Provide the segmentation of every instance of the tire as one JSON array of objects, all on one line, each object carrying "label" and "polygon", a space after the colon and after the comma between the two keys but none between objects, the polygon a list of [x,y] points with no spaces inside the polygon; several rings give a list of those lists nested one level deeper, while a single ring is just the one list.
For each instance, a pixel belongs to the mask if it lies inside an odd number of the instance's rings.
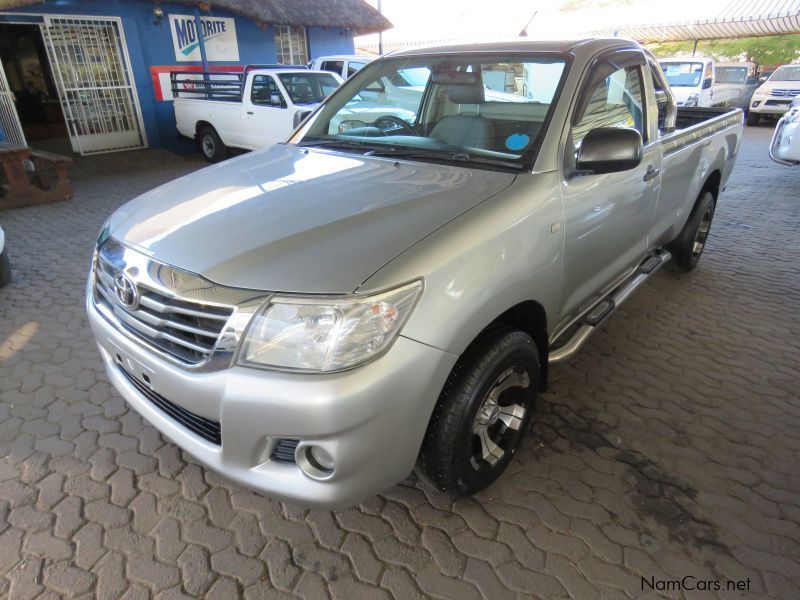
[{"label": "tire", "polygon": [[211,126],[204,126],[200,131],[198,138],[198,142],[200,151],[208,162],[215,163],[225,160],[228,156],[228,149],[222,141],[215,129]]},{"label": "tire", "polygon": [[0,256],[0,288],[6,285],[11,282],[11,270],[9,258],[8,253],[4,251]]},{"label": "tire", "polygon": [[438,489],[452,497],[467,496],[487,487],[501,475],[511,460],[528,428],[533,412],[540,379],[540,364],[537,348],[532,338],[524,332],[508,328],[500,328],[489,332],[472,346],[459,360],[448,378],[430,421],[420,453],[419,469]]},{"label": "tire", "polygon": [[667,246],[673,256],[674,262],[680,269],[686,272],[692,271],[696,267],[707,241],[715,209],[715,200],[712,192],[704,192],[696,205],[679,236]]},{"label": "tire", "polygon": [[751,111],[749,111],[747,115],[746,122],[747,126],[758,126],[760,119],[760,115],[756,114]]}]

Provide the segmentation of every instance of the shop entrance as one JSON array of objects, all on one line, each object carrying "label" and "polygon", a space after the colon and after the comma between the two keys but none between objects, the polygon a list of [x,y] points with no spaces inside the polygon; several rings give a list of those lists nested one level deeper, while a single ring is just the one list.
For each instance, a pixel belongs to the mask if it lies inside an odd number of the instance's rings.
[{"label": "shop entrance", "polygon": [[[8,141],[23,143],[55,152],[74,152],[86,155],[147,147],[147,143],[123,33],[119,19],[58,16],[43,16],[41,25],[33,24],[0,23],[0,62],[6,77],[0,76],[0,125]],[[16,120],[21,131],[14,133]],[[8,107],[12,94],[15,102]]]}]

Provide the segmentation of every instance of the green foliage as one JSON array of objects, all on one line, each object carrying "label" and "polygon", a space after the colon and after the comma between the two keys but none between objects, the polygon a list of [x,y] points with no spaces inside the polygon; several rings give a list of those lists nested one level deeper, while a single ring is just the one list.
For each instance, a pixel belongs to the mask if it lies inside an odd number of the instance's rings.
[{"label": "green foliage", "polygon": [[[800,34],[744,38],[738,39],[700,40],[697,47],[697,54],[711,57],[717,60],[736,61],[755,61],[762,65],[774,65],[794,62],[800,58]],[[688,41],[647,45],[657,57],[664,57],[676,55],[691,55],[694,42]]]}]

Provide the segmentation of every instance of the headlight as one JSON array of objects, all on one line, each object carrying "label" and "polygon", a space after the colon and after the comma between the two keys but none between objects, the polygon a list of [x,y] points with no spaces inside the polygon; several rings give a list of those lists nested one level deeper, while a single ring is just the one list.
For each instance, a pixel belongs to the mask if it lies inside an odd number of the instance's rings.
[{"label": "headlight", "polygon": [[422,290],[422,281],[418,280],[372,296],[328,297],[323,298],[276,296],[252,319],[239,354],[239,365],[306,372],[332,372],[352,368],[378,357],[389,349],[410,315]]},{"label": "headlight", "polygon": [[99,249],[107,241],[110,236],[110,221],[106,220],[100,230],[95,248]]},{"label": "headlight", "polygon": [[690,94],[685,102],[685,106],[691,107],[692,106],[697,106],[699,98],[697,94]]}]

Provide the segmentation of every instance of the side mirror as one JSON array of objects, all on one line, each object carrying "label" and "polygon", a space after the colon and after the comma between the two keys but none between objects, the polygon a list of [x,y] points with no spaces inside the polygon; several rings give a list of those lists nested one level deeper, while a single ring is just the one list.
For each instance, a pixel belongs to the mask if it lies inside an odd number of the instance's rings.
[{"label": "side mirror", "polygon": [[765,76],[763,77],[758,78],[758,82],[761,84],[765,83],[768,79],[769,78]]},{"label": "side mirror", "polygon": [[635,168],[641,163],[643,154],[643,142],[640,133],[632,128],[597,128],[589,131],[584,138],[579,149],[576,164],[576,170],[600,174],[625,171]]},{"label": "side mirror", "polygon": [[270,102],[269,100],[270,105],[274,106],[283,107],[284,105],[283,99],[280,93],[274,92],[270,96]]},{"label": "side mirror", "polygon": [[751,76],[746,79],[746,85],[755,85],[759,83],[759,79]]},{"label": "side mirror", "polygon": [[668,97],[667,93],[663,90],[655,90],[655,97],[656,103],[660,110],[662,108],[668,103]]},{"label": "side mirror", "polygon": [[712,87],[712,80],[710,77],[706,77],[708,78],[705,78],[702,84],[702,89],[708,89]]}]

